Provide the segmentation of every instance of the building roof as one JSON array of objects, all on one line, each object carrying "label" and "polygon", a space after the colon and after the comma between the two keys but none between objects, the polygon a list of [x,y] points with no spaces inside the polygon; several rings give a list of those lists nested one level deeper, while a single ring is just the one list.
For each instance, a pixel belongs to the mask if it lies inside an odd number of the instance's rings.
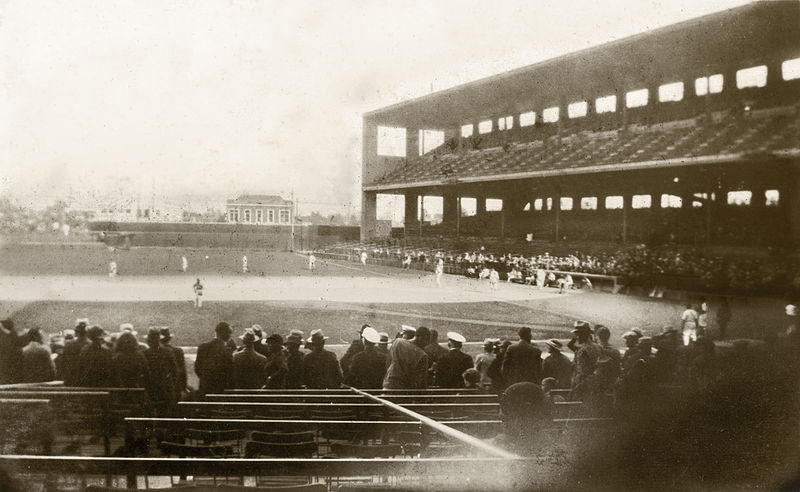
[{"label": "building roof", "polygon": [[292,202],[276,195],[246,194],[245,195],[241,195],[237,198],[227,200],[227,204],[232,205],[240,204],[245,205],[287,206],[291,206]]},{"label": "building roof", "polygon": [[727,68],[743,68],[755,63],[774,62],[800,55],[800,2],[776,2],[754,3],[693,19],[572,53],[371,111],[364,115],[364,119],[375,124],[410,128],[451,129],[486,118],[523,112],[559,104],[648,86],[723,71]]}]

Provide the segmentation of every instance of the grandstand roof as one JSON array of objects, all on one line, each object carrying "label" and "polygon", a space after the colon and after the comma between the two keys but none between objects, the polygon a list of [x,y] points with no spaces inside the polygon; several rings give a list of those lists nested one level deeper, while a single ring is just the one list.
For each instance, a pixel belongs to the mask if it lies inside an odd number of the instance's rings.
[{"label": "grandstand roof", "polygon": [[227,203],[232,205],[237,204],[260,205],[289,206],[293,203],[289,200],[286,200],[277,195],[244,194],[246,195],[241,195],[237,198],[227,200]]},{"label": "grandstand roof", "polygon": [[646,81],[665,80],[687,74],[705,75],[733,63],[746,67],[754,62],[763,63],[765,54],[780,60],[800,56],[800,2],[758,2],[712,14],[583,50],[375,110],[365,114],[364,119],[378,124],[411,128],[445,129],[505,113],[512,114],[557,104],[564,98],[576,100],[602,92],[612,93],[616,90],[642,87]]}]

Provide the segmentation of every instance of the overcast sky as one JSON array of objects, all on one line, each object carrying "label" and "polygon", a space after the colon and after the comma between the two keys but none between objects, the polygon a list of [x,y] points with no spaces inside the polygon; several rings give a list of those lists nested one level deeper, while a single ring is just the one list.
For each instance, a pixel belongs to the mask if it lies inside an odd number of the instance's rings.
[{"label": "overcast sky", "polygon": [[360,204],[361,115],[369,110],[597,44],[746,3],[740,0],[524,1],[257,1],[71,0],[43,2],[0,1],[0,193],[28,199],[53,199],[74,189],[106,191],[121,187],[133,192],[175,196],[189,194],[231,198],[241,192],[294,194],[310,208],[328,209],[327,204]]}]

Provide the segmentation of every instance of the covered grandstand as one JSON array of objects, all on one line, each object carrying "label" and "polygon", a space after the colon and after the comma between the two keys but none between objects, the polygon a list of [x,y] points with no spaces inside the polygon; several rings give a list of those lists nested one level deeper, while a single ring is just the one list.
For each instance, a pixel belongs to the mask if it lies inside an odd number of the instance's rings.
[{"label": "covered grandstand", "polygon": [[[362,241],[378,237],[384,230],[376,219],[377,195],[402,195],[405,203],[403,236],[526,238],[567,241],[671,242],[696,245],[787,246],[800,243],[800,195],[797,182],[800,144],[800,5],[796,2],[760,2],[703,17],[570,54],[369,112],[363,117]],[[405,129],[405,155],[379,155],[381,134],[385,128]],[[421,197],[442,197],[442,222],[428,221],[420,211]],[[421,154],[420,135],[433,131],[441,133],[444,144]],[[466,214],[462,208],[463,199],[476,199],[475,214]],[[486,199],[502,200],[501,210],[487,210]]]}]

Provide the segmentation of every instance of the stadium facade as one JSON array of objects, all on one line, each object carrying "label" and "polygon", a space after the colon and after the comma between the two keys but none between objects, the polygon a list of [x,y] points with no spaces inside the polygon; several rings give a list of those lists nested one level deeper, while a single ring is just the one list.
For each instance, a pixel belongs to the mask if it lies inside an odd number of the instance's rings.
[{"label": "stadium facade", "polygon": [[[760,2],[709,15],[570,54],[366,113],[363,117],[362,241],[378,237],[377,195],[402,195],[405,199],[404,235],[473,236],[512,238],[532,237],[554,241],[588,240],[632,242],[670,240],[676,243],[784,247],[800,244],[800,159],[800,2]],[[405,129],[405,156],[379,155],[379,139],[383,128]],[[441,224],[419,223],[421,197],[442,197],[443,218]],[[443,132],[443,145],[420,154],[419,137],[423,130]],[[461,205],[464,198],[476,198],[476,214],[464,217]],[[502,199],[502,210],[486,211],[486,199]]]}]

